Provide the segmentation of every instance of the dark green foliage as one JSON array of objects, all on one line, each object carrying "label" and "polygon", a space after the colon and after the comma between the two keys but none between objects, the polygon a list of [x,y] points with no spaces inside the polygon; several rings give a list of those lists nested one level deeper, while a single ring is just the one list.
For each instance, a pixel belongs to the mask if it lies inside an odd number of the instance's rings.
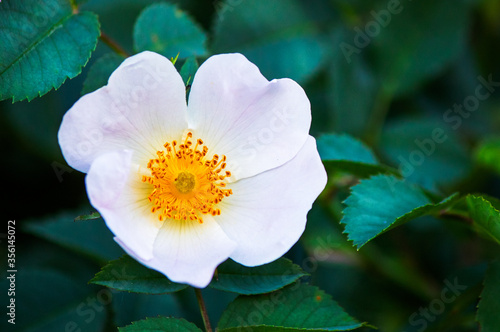
[{"label": "dark green foliage", "polygon": [[246,295],[268,293],[279,289],[294,282],[301,277],[307,275],[301,268],[285,258],[281,258],[271,263],[256,267],[246,267],[229,260],[219,266],[217,270],[217,274],[209,287],[221,290],[233,292]]},{"label": "dark green foliage", "polygon": [[84,82],[82,91],[82,95],[92,92],[98,89],[107,84],[109,78],[112,72],[123,62],[124,58],[123,56],[113,53],[108,53],[98,59],[91,67]]},{"label": "dark green foliage", "polygon": [[341,171],[353,174],[362,177],[366,177],[380,173],[385,173],[398,175],[398,171],[392,168],[379,163],[371,150],[366,146],[352,137],[345,135],[330,134],[321,136],[317,142],[318,150],[325,165],[330,171]]},{"label": "dark green foliage", "polygon": [[391,176],[383,176],[379,175],[366,180],[361,181],[357,186],[352,187],[351,195],[346,199],[345,203],[344,216],[341,222],[347,225],[345,231],[351,241],[359,248],[375,237],[393,228],[413,219],[439,211],[453,205],[457,199],[457,195],[453,195],[437,204],[432,204],[430,200],[421,189],[409,183]]},{"label": "dark green foliage", "polygon": [[[500,307],[500,177],[500,51],[500,0],[447,0],[341,0],[321,1],[287,0],[254,1],[140,0],[1,0],[0,5],[0,123],[5,222],[16,219],[16,228],[0,230],[0,246],[5,258],[14,251],[16,259],[16,326],[2,319],[0,331],[36,331],[202,331],[203,324],[193,288],[179,284],[123,254],[99,213],[87,204],[84,175],[67,166],[58,146],[57,133],[63,114],[82,96],[106,85],[111,74],[127,57],[143,51],[153,51],[173,60],[185,84],[187,99],[197,70],[209,56],[234,51],[246,55],[268,79],[291,78],[301,85],[312,103],[312,132],[328,175],[328,184],[310,211],[304,236],[284,257],[263,266],[246,267],[229,259],[218,267],[210,285],[202,291],[214,331],[224,332],[251,331],[369,331],[372,325],[383,331],[498,331]],[[13,286],[5,268],[0,285],[3,293]],[[453,290],[453,284],[465,285]]]},{"label": "dark green foliage", "polygon": [[78,75],[90,57],[91,53],[95,48],[100,31],[97,16],[89,12],[76,13],[68,1],[58,0],[43,1],[29,0],[27,1],[7,1],[0,6],[0,54],[2,54],[0,64],[0,100],[11,98],[14,102],[26,99],[30,100],[60,86],[68,78],[72,78]]},{"label": "dark green foliage", "polygon": [[[329,51],[327,37],[321,34],[319,28],[305,10],[306,5],[297,0],[280,0],[263,6],[259,2],[251,1],[226,1],[220,2],[220,7],[216,17],[214,32],[213,50],[217,53],[239,52],[247,56],[250,61],[254,62],[268,79],[286,77],[300,81],[304,81],[315,73],[325,61]],[[280,16],[287,19],[275,19]]]},{"label": "dark green foliage", "polygon": [[186,58],[190,56],[201,56],[207,53],[205,48],[206,38],[205,34],[189,16],[181,10],[172,5],[162,4],[155,4],[145,9],[138,18],[134,28],[134,47],[137,52],[148,50],[161,54],[169,58],[176,58],[178,53],[180,59]]},{"label": "dark green foliage", "polygon": [[169,280],[162,274],[146,267],[127,255],[117,260],[112,261],[101,270],[91,281],[91,283],[109,287],[117,290],[140,293],[153,294],[165,294],[182,290],[188,285],[178,284]]},{"label": "dark green foliage", "polygon": [[481,294],[481,298],[478,307],[477,317],[476,318],[480,325],[483,332],[492,332],[497,330],[500,323],[500,318],[498,314],[499,306],[498,300],[500,296],[500,263],[497,261],[490,264],[484,283],[484,288]]},{"label": "dark green foliage", "polygon": [[356,329],[364,325],[348,315],[331,297],[316,287],[298,283],[268,295],[248,296],[241,296],[231,303],[223,314],[218,327],[219,331],[230,332],[238,331],[239,326],[247,327],[253,331],[274,331],[278,332],[307,330],[322,331],[344,331]]},{"label": "dark green foliage", "polygon": [[120,332],[145,332],[149,331],[153,332],[162,331],[194,332],[200,332],[202,331],[193,324],[181,319],[161,317],[156,318],[148,318],[144,320],[135,322],[128,326],[120,328],[119,329]]}]

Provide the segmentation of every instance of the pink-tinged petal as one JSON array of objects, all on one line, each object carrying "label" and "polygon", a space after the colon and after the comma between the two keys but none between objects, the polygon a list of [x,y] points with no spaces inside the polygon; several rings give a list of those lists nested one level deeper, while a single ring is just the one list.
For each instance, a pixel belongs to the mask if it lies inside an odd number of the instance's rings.
[{"label": "pink-tinged petal", "polygon": [[280,79],[269,82],[260,72],[257,67],[240,54],[223,54],[214,56],[205,61],[196,73],[191,89],[188,105],[188,123],[190,128],[194,130],[196,137],[204,140],[212,153],[227,156],[228,169],[233,175],[232,181],[248,177],[279,166],[287,162],[295,156],[307,139],[311,121],[310,103],[303,89],[291,79]]},{"label": "pink-tinged petal", "polygon": [[108,85],[79,99],[64,117],[58,135],[59,142],[64,156],[69,165],[85,173],[95,159],[106,152],[127,149],[134,150],[134,162],[147,162],[166,141],[179,138],[187,127],[186,112],[185,87],[182,79],[173,65],[167,58],[152,52],[143,52],[125,60],[113,73],[109,79]]},{"label": "pink-tinged petal", "polygon": [[243,265],[252,266],[264,264],[277,259],[287,252],[298,240],[305,229],[307,212],[311,209],[313,203],[324,188],[327,181],[326,172],[318,154],[314,138],[310,137],[296,156],[287,163],[279,167],[250,178],[243,179],[232,184],[233,195],[220,202],[222,214],[214,218],[228,236],[239,245],[230,257]]},{"label": "pink-tinged petal", "polygon": [[133,152],[129,150],[124,150],[106,153],[94,160],[86,177],[86,186],[90,202],[99,212],[114,235],[129,248],[135,252],[137,256],[143,259],[151,259],[153,254],[153,244],[162,224],[152,212],[147,197],[151,189],[149,185],[141,182],[141,177],[138,172],[139,168],[132,163]]},{"label": "pink-tinged petal", "polygon": [[171,280],[175,282],[190,284],[195,287],[202,288],[206,287],[210,282],[217,266],[228,258],[236,246],[235,242],[229,239],[217,223],[212,220],[207,220],[202,223],[195,221],[188,221],[166,220],[157,236],[154,245],[154,257],[150,260],[140,260],[143,264],[164,274]]}]

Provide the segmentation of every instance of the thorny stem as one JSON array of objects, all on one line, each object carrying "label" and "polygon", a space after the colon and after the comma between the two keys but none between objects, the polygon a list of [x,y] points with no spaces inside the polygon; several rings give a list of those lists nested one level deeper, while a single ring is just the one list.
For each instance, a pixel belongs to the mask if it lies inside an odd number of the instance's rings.
[{"label": "thorny stem", "polygon": [[116,53],[125,57],[129,57],[131,55],[123,49],[117,42],[112,39],[106,34],[103,32],[101,32],[101,34],[100,39],[109,47]]},{"label": "thorny stem", "polygon": [[202,296],[201,291],[199,288],[194,288],[197,299],[202,317],[206,332],[212,332],[212,330],[209,319],[205,304],[205,303]]}]

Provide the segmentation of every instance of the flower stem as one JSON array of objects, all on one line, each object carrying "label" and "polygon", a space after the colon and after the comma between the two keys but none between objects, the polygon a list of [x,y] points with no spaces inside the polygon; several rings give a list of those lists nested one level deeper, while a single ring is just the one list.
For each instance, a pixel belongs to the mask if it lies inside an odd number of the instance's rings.
[{"label": "flower stem", "polygon": [[196,288],[194,288],[197,299],[202,317],[204,325],[205,325],[206,332],[212,332],[212,330],[209,319],[204,300],[203,299],[202,294],[200,289]]},{"label": "flower stem", "polygon": [[123,49],[120,45],[106,34],[105,33],[101,31],[101,34],[100,39],[109,47],[116,53],[125,57],[129,57],[131,55]]}]

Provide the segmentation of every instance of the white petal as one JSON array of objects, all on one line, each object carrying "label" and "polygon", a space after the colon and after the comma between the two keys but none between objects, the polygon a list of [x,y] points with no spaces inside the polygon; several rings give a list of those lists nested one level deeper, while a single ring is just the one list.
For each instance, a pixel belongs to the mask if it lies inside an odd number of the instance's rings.
[{"label": "white petal", "polygon": [[141,182],[141,177],[137,172],[138,167],[134,167],[132,163],[133,152],[129,150],[122,150],[101,155],[93,162],[86,177],[87,192],[91,203],[101,214],[108,227],[121,242],[135,252],[137,256],[143,259],[151,259],[153,254],[153,244],[162,224],[152,212],[147,197],[151,189],[149,185]]},{"label": "white petal", "polygon": [[140,261],[145,265],[159,271],[164,274],[172,281],[182,283],[186,283],[199,288],[204,288],[210,283],[216,267],[228,258],[236,246],[234,242],[228,238],[217,223],[212,220],[206,220],[201,224],[195,221],[183,221],[167,220],[161,229],[156,239],[154,246],[154,259],[147,261]]},{"label": "white petal", "polygon": [[190,128],[195,130],[196,137],[204,140],[209,148],[209,153],[227,156],[228,169],[233,175],[234,180],[251,176],[284,164],[295,156],[307,139],[311,121],[310,103],[303,89],[296,83],[289,79],[274,80],[270,82],[262,75],[257,67],[240,54],[225,54],[214,56],[205,61],[196,73],[191,89],[188,105],[188,123]]},{"label": "white petal", "polygon": [[226,198],[221,203],[221,215],[215,218],[226,234],[239,245],[230,257],[239,263],[249,266],[261,265],[275,260],[283,255],[297,242],[304,230],[306,223],[306,216],[316,198],[325,187],[327,180],[326,172],[318,154],[314,138],[310,137],[296,156],[290,161],[282,166],[250,178],[243,179],[231,185],[234,194]]},{"label": "white petal", "polygon": [[106,152],[125,149],[135,150],[134,159],[147,162],[166,141],[179,138],[187,127],[186,112],[185,89],[183,81],[169,59],[152,52],[143,52],[125,60],[113,73],[109,79],[108,85],[79,99],[64,117],[58,135],[59,142],[64,156],[70,166],[83,172],[87,172],[94,159]]}]

